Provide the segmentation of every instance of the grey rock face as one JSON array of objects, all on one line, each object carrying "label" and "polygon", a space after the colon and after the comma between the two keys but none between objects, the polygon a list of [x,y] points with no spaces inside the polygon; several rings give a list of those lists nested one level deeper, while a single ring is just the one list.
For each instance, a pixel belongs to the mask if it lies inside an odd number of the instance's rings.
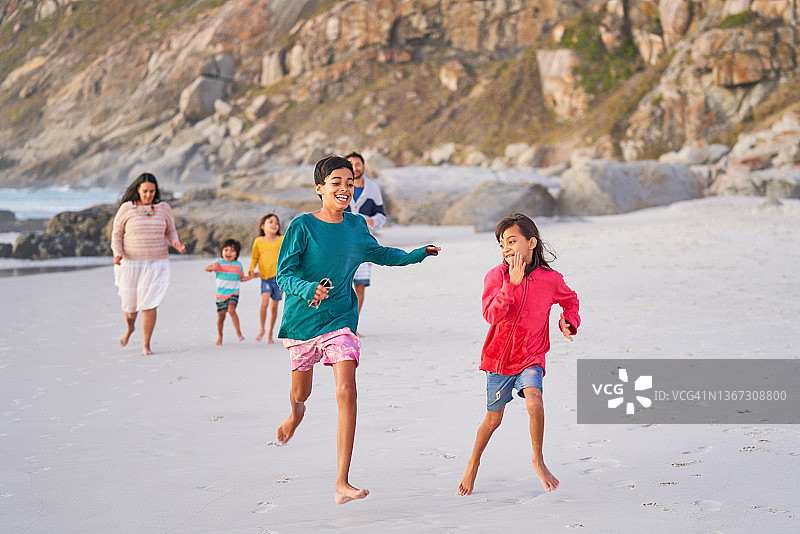
[{"label": "grey rock face", "polygon": [[561,190],[558,200],[559,212],[566,215],[604,215],[622,213],[649,207],[664,205],[679,201],[693,199],[699,196],[698,185],[690,169],[686,165],[652,162],[654,161],[622,163],[603,160],[592,160],[570,169],[561,176]]}]

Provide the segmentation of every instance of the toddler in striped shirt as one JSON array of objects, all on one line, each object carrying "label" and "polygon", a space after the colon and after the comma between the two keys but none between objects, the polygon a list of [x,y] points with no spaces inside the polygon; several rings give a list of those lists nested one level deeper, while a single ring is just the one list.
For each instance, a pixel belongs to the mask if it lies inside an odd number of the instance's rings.
[{"label": "toddler in striped shirt", "polygon": [[239,242],[233,239],[228,239],[221,244],[221,256],[212,263],[205,267],[206,271],[215,273],[216,281],[217,335],[216,345],[222,345],[223,327],[226,313],[230,315],[237,336],[240,342],[245,339],[241,332],[239,318],[236,312],[241,282],[251,280],[255,275],[247,275],[238,259],[241,246]]}]

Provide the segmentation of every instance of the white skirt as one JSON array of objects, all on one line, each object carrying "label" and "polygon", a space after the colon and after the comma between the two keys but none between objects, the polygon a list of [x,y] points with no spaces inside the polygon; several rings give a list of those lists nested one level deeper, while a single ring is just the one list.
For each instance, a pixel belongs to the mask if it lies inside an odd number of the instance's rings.
[{"label": "white skirt", "polygon": [[118,292],[121,299],[123,311],[129,313],[152,309],[158,307],[165,296],[170,280],[170,265],[168,259],[144,261],[123,260],[120,265],[114,265],[115,284],[118,288]]}]

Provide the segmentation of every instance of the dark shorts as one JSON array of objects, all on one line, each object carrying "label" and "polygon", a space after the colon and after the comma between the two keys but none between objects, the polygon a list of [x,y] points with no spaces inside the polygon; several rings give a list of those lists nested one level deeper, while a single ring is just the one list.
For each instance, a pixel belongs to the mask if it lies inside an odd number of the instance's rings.
[{"label": "dark shorts", "polygon": [[278,286],[275,277],[267,279],[261,279],[261,293],[269,293],[272,299],[278,301],[282,300],[283,296],[283,292]]},{"label": "dark shorts", "polygon": [[233,303],[234,307],[238,306],[239,294],[237,293],[225,299],[216,299],[216,306],[217,312],[223,312],[227,311],[229,303]]}]

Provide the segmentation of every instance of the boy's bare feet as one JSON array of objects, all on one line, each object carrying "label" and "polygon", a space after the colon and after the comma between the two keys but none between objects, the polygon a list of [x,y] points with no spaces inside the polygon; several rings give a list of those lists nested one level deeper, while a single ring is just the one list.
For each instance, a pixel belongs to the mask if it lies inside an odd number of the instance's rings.
[{"label": "boy's bare feet", "polygon": [[241,332],[237,332],[236,334],[238,338],[239,341],[244,341],[245,339]]},{"label": "boy's bare feet", "polygon": [[349,484],[347,484],[335,490],[335,502],[338,504],[344,504],[353,500],[362,499],[369,495],[369,490],[356,488]]},{"label": "boy's bare feet", "polygon": [[464,495],[470,495],[474,489],[474,485],[479,465],[473,465],[469,462],[468,464],[458,488],[458,493],[463,496]]},{"label": "boy's bare feet", "polygon": [[222,345],[222,336],[220,335],[219,334],[216,340],[215,345],[220,346]]},{"label": "boy's bare feet", "polygon": [[143,356],[152,355],[153,353],[150,347],[143,347],[142,354]]},{"label": "boy's bare feet", "polygon": [[261,341],[263,338],[265,334],[264,330],[261,330],[257,336],[254,337],[255,341]]},{"label": "boy's bare feet", "polygon": [[119,342],[122,347],[126,346],[132,333],[134,332],[134,328],[130,327],[129,327],[124,335],[120,338]]},{"label": "boy's bare feet", "polygon": [[304,403],[297,403],[300,405],[295,409],[294,409],[290,415],[277,429],[276,436],[277,441],[280,446],[286,445],[293,435],[295,430],[302,420],[306,409]]},{"label": "boy's bare feet", "polygon": [[534,454],[532,461],[534,469],[540,480],[544,488],[547,492],[554,491],[559,486],[559,481],[549,470],[542,459],[537,459]]}]

